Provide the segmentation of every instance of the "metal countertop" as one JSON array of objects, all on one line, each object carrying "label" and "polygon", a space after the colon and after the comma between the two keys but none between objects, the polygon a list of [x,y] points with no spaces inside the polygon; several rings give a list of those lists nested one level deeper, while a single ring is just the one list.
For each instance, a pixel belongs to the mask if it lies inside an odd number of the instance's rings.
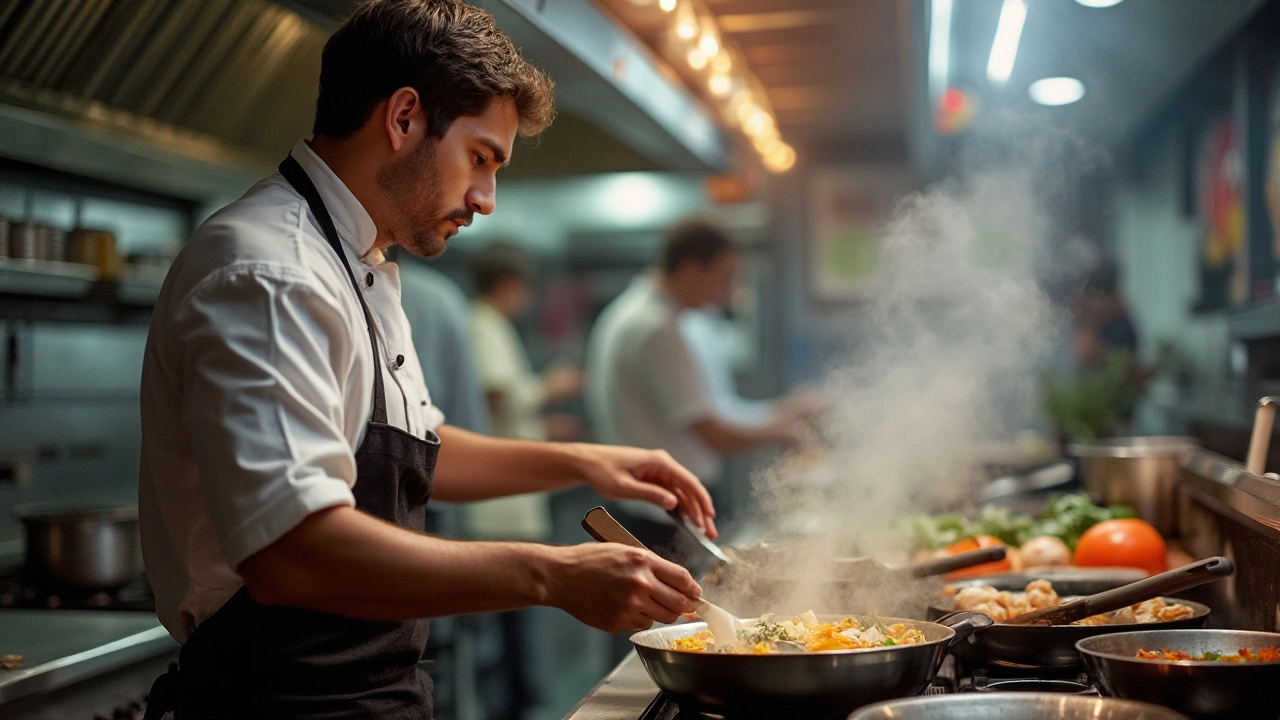
[{"label": "metal countertop", "polygon": [[0,672],[0,705],[37,693],[47,692],[152,657],[175,652],[179,647],[152,613],[123,611],[1,610],[0,615],[0,655],[21,654],[24,659],[20,669]]},{"label": "metal countertop", "polygon": [[611,673],[607,676],[574,708],[565,716],[564,720],[637,720],[660,691],[650,678],[637,654],[632,650]]}]

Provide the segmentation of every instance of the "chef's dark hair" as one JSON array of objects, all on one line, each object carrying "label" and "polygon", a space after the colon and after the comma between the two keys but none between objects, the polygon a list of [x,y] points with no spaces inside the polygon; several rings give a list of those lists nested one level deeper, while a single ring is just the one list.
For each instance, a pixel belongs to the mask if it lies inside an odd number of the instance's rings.
[{"label": "chef's dark hair", "polygon": [[531,136],[541,133],[554,120],[553,83],[547,75],[527,62],[488,13],[458,0],[370,0],[359,6],[348,20],[327,40],[322,56],[319,89],[313,133],[345,138],[363,126],[376,105],[404,86],[416,89],[424,103],[429,133],[436,138],[442,137],[457,117],[480,115],[494,98],[509,98],[518,110],[520,135]]},{"label": "chef's dark hair", "polygon": [[724,253],[735,249],[734,241],[722,228],[705,220],[697,219],[688,219],[673,227],[666,233],[662,247],[660,259],[660,268],[668,274],[674,273],[686,260],[692,259],[703,265],[707,265]]},{"label": "chef's dark hair", "polygon": [[471,269],[477,292],[482,295],[486,295],[503,281],[511,278],[529,281],[533,275],[533,265],[527,253],[518,246],[503,242],[494,242],[487,245],[477,252],[471,263]]}]

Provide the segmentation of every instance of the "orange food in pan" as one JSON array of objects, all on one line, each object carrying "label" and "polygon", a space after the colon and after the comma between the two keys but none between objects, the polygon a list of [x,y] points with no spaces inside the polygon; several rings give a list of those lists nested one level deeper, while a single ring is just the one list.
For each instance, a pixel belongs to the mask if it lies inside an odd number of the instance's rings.
[{"label": "orange food in pan", "polygon": [[1141,659],[1175,661],[1214,661],[1235,663],[1246,662],[1273,662],[1280,661],[1280,650],[1275,647],[1266,647],[1256,653],[1247,648],[1240,648],[1237,654],[1221,654],[1213,652],[1208,652],[1194,656],[1184,651],[1176,651],[1164,649],[1156,650],[1140,649],[1136,656]]}]

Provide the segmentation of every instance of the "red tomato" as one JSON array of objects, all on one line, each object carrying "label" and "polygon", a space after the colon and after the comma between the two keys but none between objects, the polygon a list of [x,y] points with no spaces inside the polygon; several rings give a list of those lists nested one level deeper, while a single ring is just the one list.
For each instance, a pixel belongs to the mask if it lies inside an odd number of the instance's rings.
[{"label": "red tomato", "polygon": [[[1002,560],[978,565],[948,573],[943,577],[947,580],[951,580],[1005,573],[1012,570],[1012,560],[1007,557]],[[992,536],[986,535],[981,535],[976,537],[962,540],[950,546],[946,549],[949,554],[955,554],[990,547],[1005,546],[1000,540]]]},{"label": "red tomato", "polygon": [[1147,522],[1133,518],[1104,521],[1090,528],[1081,536],[1075,552],[1075,564],[1079,566],[1117,566],[1142,568],[1150,574],[1156,574],[1167,570],[1167,550],[1164,540],[1156,529]]}]

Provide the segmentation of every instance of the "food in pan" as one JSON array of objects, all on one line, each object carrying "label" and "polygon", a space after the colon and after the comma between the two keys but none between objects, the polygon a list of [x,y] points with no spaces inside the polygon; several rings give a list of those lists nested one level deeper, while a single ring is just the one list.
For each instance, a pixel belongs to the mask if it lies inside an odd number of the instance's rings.
[{"label": "food in pan", "polygon": [[865,649],[923,642],[925,637],[919,629],[902,623],[885,624],[875,617],[860,618],[849,616],[834,622],[821,622],[811,611],[789,619],[780,619],[770,613],[757,619],[745,621],[738,634],[738,643],[728,647],[717,645],[710,631],[703,631],[671,641],[669,648],[673,650],[749,654],[771,654],[779,651],[779,642],[803,646],[807,652],[839,651]]},{"label": "food in pan", "polygon": [[1275,647],[1268,647],[1255,652],[1247,648],[1240,648],[1236,654],[1221,654],[1211,651],[1196,655],[1185,652],[1165,649],[1153,650],[1140,649],[1135,657],[1150,660],[1183,661],[1216,661],[1233,663],[1250,662],[1273,662],[1280,661],[1280,650]]},{"label": "food in pan", "polygon": [[[1062,601],[1049,581],[1041,579],[1030,582],[1023,592],[1000,591],[990,586],[979,586],[962,588],[954,595],[954,609],[981,612],[1000,622],[1037,610],[1060,605]],[[1073,624],[1091,626],[1167,622],[1190,617],[1195,613],[1191,607],[1178,603],[1167,604],[1163,599],[1155,598],[1112,613],[1087,617]]]}]

